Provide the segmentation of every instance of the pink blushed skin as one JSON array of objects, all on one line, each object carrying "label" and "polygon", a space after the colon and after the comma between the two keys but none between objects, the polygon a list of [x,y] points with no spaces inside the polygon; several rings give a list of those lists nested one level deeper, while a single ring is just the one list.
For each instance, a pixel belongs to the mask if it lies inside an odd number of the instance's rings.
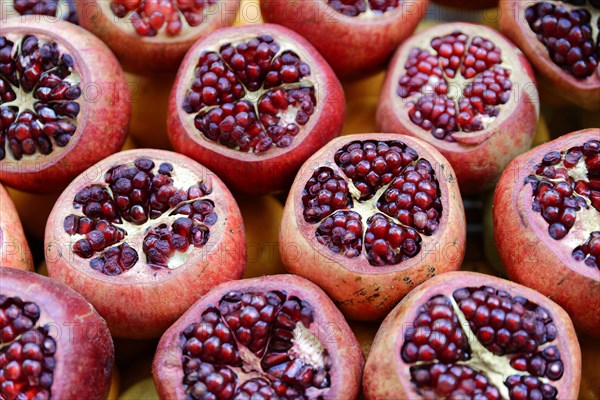
[{"label": "pink blushed skin", "polygon": [[323,397],[327,399],[353,399],[358,398],[364,363],[364,357],[356,338],[339,311],[323,291],[309,281],[295,275],[275,275],[224,283],[214,288],[197,302],[174,324],[167,330],[160,340],[153,363],[153,371],[154,381],[161,399],[181,399],[186,397],[183,386],[182,350],[180,342],[180,336],[184,329],[200,319],[202,312],[210,306],[218,304],[222,297],[232,291],[265,292],[273,290],[285,291],[288,296],[295,296],[309,303],[314,309],[314,322],[307,328],[317,337],[322,338],[321,342],[331,357],[331,385]]},{"label": "pink blushed skin", "polygon": [[[530,148],[535,132],[539,115],[539,107],[538,94],[533,71],[524,56],[514,45],[492,29],[484,26],[465,23],[449,23],[431,28],[412,37],[399,47],[388,68],[380,98],[376,118],[378,128],[382,131],[406,134],[424,140],[441,152],[448,160],[455,170],[462,194],[473,194],[492,188],[499,178],[504,168],[514,157]],[[513,83],[510,100],[500,107],[500,114],[485,130],[474,132],[460,132],[455,134],[456,142],[435,139],[430,130],[425,130],[410,120],[406,103],[412,98],[403,99],[396,93],[400,77],[406,74],[405,63],[412,48],[430,49],[430,39],[452,33],[458,29],[470,37],[479,36],[490,40],[502,50],[502,66],[511,67],[510,79]]]},{"label": "pink blushed skin", "polygon": [[40,309],[40,317],[36,326],[48,325],[50,334],[57,343],[57,349],[55,354],[56,366],[53,373],[53,382],[51,388],[51,397],[58,399],[68,399],[83,398],[93,400],[107,399],[109,393],[114,356],[113,342],[105,322],[89,303],[78,293],[56,281],[34,273],[16,270],[11,268],[0,268],[0,291],[2,295],[21,298],[22,300],[36,303]]},{"label": "pink blushed skin", "polygon": [[[149,149],[137,149],[119,153],[90,168],[73,181],[62,194],[52,210],[46,229],[45,242],[46,260],[50,276],[75,289],[90,301],[107,321],[113,336],[132,338],[150,338],[159,336],[193,303],[203,294],[218,283],[242,277],[246,262],[245,235],[240,211],[230,192],[214,173],[187,157],[168,151]],[[133,268],[117,276],[110,276],[92,269],[89,264],[90,260],[81,258],[73,253],[71,238],[65,231],[63,225],[65,217],[74,212],[73,199],[77,192],[91,184],[104,182],[103,175],[112,166],[131,162],[140,157],[147,157],[153,160],[158,168],[161,162],[170,162],[174,168],[174,173],[187,174],[197,177],[196,181],[210,178],[213,190],[206,198],[213,201],[218,219],[210,228],[209,240],[203,247],[194,249],[182,265],[173,269],[152,267],[146,263],[146,257],[142,249],[143,232],[127,235],[124,240],[138,252],[139,260]],[[143,226],[157,226],[150,221]],[[176,175],[174,185],[178,186]]]},{"label": "pink blushed skin", "polygon": [[[280,254],[285,267],[289,272],[305,277],[320,286],[333,300],[347,318],[355,320],[374,320],[382,318],[396,305],[399,300],[417,285],[434,276],[459,269],[464,258],[466,239],[466,225],[463,204],[452,168],[439,152],[423,141],[402,135],[373,133],[345,136],[332,141],[309,159],[300,170],[293,184],[285,206],[280,233]],[[432,236],[422,235],[422,249],[418,255],[395,265],[377,267],[370,265],[363,252],[360,256],[351,259],[331,251],[316,240],[315,233],[318,225],[307,223],[303,217],[302,189],[315,171],[323,165],[339,171],[333,157],[336,151],[348,143],[365,140],[388,141],[401,141],[418,152],[419,156],[429,161],[436,173],[440,188],[443,210],[438,229]]]},{"label": "pink blushed skin", "polygon": [[[535,165],[540,163],[545,154],[551,151],[565,151],[572,147],[581,146],[585,141],[600,139],[600,129],[596,128],[571,133],[560,138],[537,147],[518,157],[510,163],[499,182],[494,197],[494,230],[496,245],[500,256],[511,279],[539,291],[559,304],[568,312],[577,328],[588,335],[600,339],[600,313],[597,312],[600,306],[600,270],[575,261],[571,255],[574,248],[551,238],[548,232],[548,225],[539,212],[534,212],[531,207],[533,194],[531,185],[524,183],[525,178],[535,170]],[[562,242],[577,229],[576,224]]]},{"label": "pink blushed skin", "polygon": [[118,18],[110,9],[111,0],[75,0],[80,25],[96,35],[110,47],[127,71],[143,74],[176,71],[185,54],[194,43],[217,29],[232,25],[237,15],[241,0],[217,0],[216,4],[206,11],[201,23],[195,27],[184,26],[181,33],[176,36],[169,36],[164,33],[164,26],[157,36],[151,37],[138,35],[128,18]]},{"label": "pink blushed skin", "polygon": [[26,35],[35,35],[40,39],[56,41],[61,51],[70,54],[74,61],[74,72],[80,77],[82,96],[76,101],[82,109],[75,121],[77,129],[67,145],[63,148],[54,145],[51,153],[46,156],[37,153],[33,156],[25,156],[20,160],[9,159],[10,150],[4,159],[0,161],[0,181],[17,189],[30,192],[57,192],[64,188],[73,178],[96,162],[120,150],[125,140],[131,113],[130,93],[122,70],[117,60],[107,47],[93,35],[81,28],[68,22],[43,18],[38,15],[11,18],[1,23],[0,34],[17,43]]},{"label": "pink blushed skin", "polygon": [[266,21],[277,23],[288,27],[304,36],[314,45],[330,64],[333,69],[342,80],[356,79],[374,73],[383,68],[398,45],[412,34],[421,20],[425,16],[429,1],[425,0],[401,1],[396,9],[384,13],[368,15],[364,14],[354,17],[343,15],[328,5],[327,0],[261,0],[262,14]]},{"label": "pink blushed skin", "polygon": [[0,265],[27,271],[33,271],[34,267],[32,256],[15,206],[5,188],[0,184]]},{"label": "pink blushed skin", "polygon": [[587,78],[583,79],[577,79],[563,70],[551,60],[547,49],[530,27],[525,17],[525,9],[542,1],[524,0],[500,0],[499,8],[501,32],[514,42],[525,54],[536,70],[540,77],[540,83],[546,87],[553,97],[557,97],[577,106],[591,111],[600,109],[600,74],[598,70]]},{"label": "pink blushed skin", "polygon": [[[559,386],[558,399],[577,399],[581,376],[581,352],[573,325],[566,312],[558,305],[537,292],[524,286],[505,280],[487,275],[470,272],[454,272],[438,276],[419,286],[403,299],[385,319],[379,329],[373,343],[365,368],[363,382],[363,392],[366,400],[383,399],[395,399],[418,398],[412,382],[408,366],[401,358],[401,349],[404,342],[404,333],[415,319],[418,307],[437,294],[451,297],[454,290],[465,287],[478,287],[484,285],[507,291],[513,296],[520,295],[550,311],[558,332],[557,343],[562,359],[565,363],[565,372],[558,385],[552,380],[554,387]],[[476,340],[471,334],[468,340]]]}]

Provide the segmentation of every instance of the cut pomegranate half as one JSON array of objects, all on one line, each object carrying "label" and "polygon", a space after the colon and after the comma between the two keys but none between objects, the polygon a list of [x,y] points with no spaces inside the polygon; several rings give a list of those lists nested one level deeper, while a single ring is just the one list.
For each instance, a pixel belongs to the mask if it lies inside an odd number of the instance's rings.
[{"label": "cut pomegranate half", "polygon": [[4,187],[0,184],[0,267],[10,267],[28,271],[33,271],[34,266],[32,257],[18,213],[12,200]]},{"label": "cut pomegranate half", "polygon": [[600,110],[600,2],[596,0],[565,0],[561,1],[551,0],[546,1],[538,0],[500,0],[500,25],[502,32],[520,47],[539,73],[542,87],[550,100],[565,99],[579,107],[591,110]]},{"label": "cut pomegranate half", "polygon": [[28,15],[40,15],[65,20],[72,23],[77,24],[77,17],[75,9],[75,0],[0,0],[0,17],[3,22],[7,18]]},{"label": "cut pomegranate half", "polygon": [[388,69],[377,112],[377,124],[382,131],[407,134],[424,140],[438,149],[450,161],[456,172],[461,190],[466,194],[492,188],[505,166],[517,155],[528,149],[532,142],[539,114],[537,90],[530,65],[515,46],[491,28],[465,23],[451,23],[436,26],[410,38],[397,51]]},{"label": "cut pomegranate half", "polygon": [[78,174],[99,160],[119,150],[124,142],[130,117],[130,94],[121,68],[109,49],[94,36],[75,25],[62,21],[45,22],[38,16],[29,15],[4,21],[0,29],[0,181],[21,190],[42,192],[59,191]]},{"label": "cut pomegranate half", "polygon": [[170,99],[168,128],[171,141],[176,150],[197,160],[217,172],[233,190],[253,194],[283,190],[289,185],[302,162],[341,131],[344,111],[344,98],[341,85],[325,61],[307,41],[292,31],[276,25],[265,24],[222,29],[194,44],[180,67]]},{"label": "cut pomegranate half", "polygon": [[[217,283],[241,277],[245,266],[244,230],[237,204],[225,186],[212,172],[188,158],[168,151],[139,149],[120,153],[106,159],[86,171],[74,180],[57,201],[48,221],[45,240],[46,259],[50,276],[73,287],[87,298],[107,321],[113,335],[136,338],[157,337],[201,295]],[[123,304],[123,299],[135,300]]]},{"label": "cut pomegranate half", "polygon": [[154,380],[161,398],[176,399],[353,399],[358,398],[364,358],[356,339],[340,312],[319,288],[307,280],[291,275],[277,275],[226,283],[218,286],[192,306],[161,338],[153,363]]},{"label": "cut pomegranate half", "polygon": [[105,322],[84,298],[71,289],[55,281],[37,274],[8,268],[0,268],[0,398],[7,400],[87,399],[94,400],[106,399],[109,393],[114,356],[113,342]]},{"label": "cut pomegranate half", "polygon": [[283,25],[299,33],[314,45],[330,64],[340,79],[356,79],[370,74],[382,69],[398,45],[412,34],[426,13],[429,0],[311,0],[260,0],[263,18],[267,21]]},{"label": "cut pomegranate half", "polygon": [[577,328],[590,335],[600,337],[600,258],[600,129],[596,128],[573,133],[539,146],[517,158],[508,166],[497,187],[494,202],[494,224],[495,238],[499,254],[506,267],[511,279],[538,290],[560,304],[571,316]]},{"label": "cut pomegranate half", "polygon": [[296,177],[285,206],[280,236],[280,250],[284,264],[289,271],[308,278],[323,288],[350,319],[380,319],[407,293],[417,285],[437,274],[459,269],[463,259],[465,247],[465,217],[461,198],[452,168],[439,152],[420,140],[400,135],[382,134],[363,134],[334,139],[306,162]]},{"label": "cut pomegranate half", "polygon": [[365,368],[363,385],[366,399],[414,398],[433,399],[505,399],[516,400],[535,399],[544,400],[577,398],[581,379],[581,352],[571,320],[561,307],[538,292],[512,282],[482,274],[467,272],[453,272],[434,278],[415,289],[386,317],[376,336]]},{"label": "cut pomegranate half", "polygon": [[161,72],[172,72],[176,70],[185,54],[192,44],[217,29],[233,24],[238,11],[240,0],[75,0],[80,24],[102,39],[111,48],[127,70],[138,73]]}]

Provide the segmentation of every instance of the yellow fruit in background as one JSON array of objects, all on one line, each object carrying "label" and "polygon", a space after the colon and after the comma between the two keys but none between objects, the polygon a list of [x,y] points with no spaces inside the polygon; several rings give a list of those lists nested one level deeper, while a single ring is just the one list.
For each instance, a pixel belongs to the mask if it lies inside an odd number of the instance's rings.
[{"label": "yellow fruit in background", "polygon": [[35,272],[41,275],[45,276],[49,276],[49,275],[46,262],[45,261],[41,261],[43,262],[39,263],[35,270]]},{"label": "yellow fruit in background", "polygon": [[581,400],[600,400],[600,340],[584,337],[580,337],[579,340],[582,353],[582,377],[579,398]]},{"label": "yellow fruit in background", "polygon": [[235,22],[234,22],[233,26],[237,26],[253,24],[259,24],[264,22],[261,13],[260,7],[259,0],[242,0],[240,6],[239,12]]},{"label": "yellow fruit in background", "polygon": [[343,83],[346,100],[346,115],[342,135],[358,133],[368,133],[377,132],[375,118],[379,96],[385,75],[385,71],[364,79],[356,81],[347,82]]},{"label": "yellow fruit in background", "polygon": [[108,396],[108,400],[115,400],[119,399],[120,387],[120,378],[118,369],[116,365],[113,367],[111,379],[111,384],[110,391]]},{"label": "yellow fruit in background", "polygon": [[378,329],[379,330],[380,322],[351,321],[350,321],[348,321],[351,328],[355,335],[366,358],[368,357],[372,344]]},{"label": "yellow fruit in background", "polygon": [[137,382],[130,387],[122,393],[119,398],[121,400],[160,400],[154,384],[153,378],[151,376]]}]

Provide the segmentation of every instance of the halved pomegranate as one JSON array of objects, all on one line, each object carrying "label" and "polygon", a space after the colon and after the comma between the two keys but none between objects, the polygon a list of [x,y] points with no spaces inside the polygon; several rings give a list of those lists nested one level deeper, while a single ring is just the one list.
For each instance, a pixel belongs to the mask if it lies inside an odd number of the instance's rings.
[{"label": "halved pomegranate", "polygon": [[72,287],[86,297],[107,321],[113,335],[134,338],[157,337],[195,301],[217,283],[242,277],[246,256],[243,225],[237,204],[223,183],[209,170],[184,156],[163,150],[137,149],[116,154],[93,166],[75,179],[57,201],[47,223],[45,241],[46,259],[50,276]]},{"label": "halved pomegranate", "polygon": [[455,272],[436,277],[415,289],[386,317],[376,336],[365,368],[363,384],[366,399],[400,399],[409,398],[438,399],[495,399],[527,400],[576,399],[579,392],[581,373],[581,352],[571,320],[560,306],[533,290],[506,280],[472,272]]},{"label": "halved pomegranate", "polygon": [[161,398],[170,399],[353,399],[358,397],[364,358],[356,339],[340,312],[321,289],[304,279],[291,275],[277,275],[225,283],[218,286],[197,302],[163,335],[158,346],[153,365],[154,380]]},{"label": "halved pomegranate", "polygon": [[326,59],[341,79],[353,79],[365,76],[383,68],[393,52],[400,43],[412,34],[421,20],[425,15],[429,0],[315,0],[311,1],[301,0],[261,0],[261,10],[265,20],[286,26],[299,33],[310,41]]},{"label": "halved pomegranate", "polygon": [[33,271],[34,267],[32,256],[15,206],[5,188],[0,184],[0,266],[16,268],[22,270]]},{"label": "halved pomegranate", "polygon": [[232,25],[238,12],[240,0],[75,0],[78,18],[81,25],[102,39],[113,51],[127,70],[138,73],[161,72],[172,72],[177,69],[186,52],[193,43],[219,28]]},{"label": "halved pomegranate", "polygon": [[600,2],[596,0],[547,0],[500,0],[500,26],[503,33],[518,45],[532,63],[539,75],[541,85],[552,99],[564,99],[580,107],[592,110],[600,110],[600,71],[599,67],[600,55]]},{"label": "halved pomegranate", "polygon": [[129,90],[120,66],[108,48],[94,36],[77,26],[63,21],[46,22],[39,16],[30,15],[3,21],[0,31],[0,181],[21,190],[41,192],[59,191],[78,174],[101,159],[119,150],[124,143],[130,116]]},{"label": "halved pomegranate", "polygon": [[8,268],[0,268],[0,398],[8,400],[30,399],[34,400],[55,399],[106,399],[109,393],[114,356],[113,343],[106,323],[86,300],[71,289],[55,281],[37,274]]},{"label": "halved pomegranate", "polygon": [[537,90],[530,65],[515,46],[491,28],[467,23],[450,23],[436,26],[410,38],[397,51],[388,69],[377,112],[377,124],[382,131],[407,134],[424,140],[435,147],[450,161],[456,172],[461,190],[465,194],[492,188],[505,166],[517,155],[528,149],[532,142],[539,114]]},{"label": "halved pomegranate", "polygon": [[195,43],[186,56],[179,70],[170,98],[168,129],[171,142],[176,150],[197,160],[213,170],[235,191],[256,194],[282,190],[288,187],[302,162],[331,139],[339,135],[343,124],[344,98],[342,87],[327,63],[305,39],[286,28],[271,24],[261,24],[220,30]]},{"label": "halved pomegranate", "polygon": [[325,290],[347,317],[352,319],[367,320],[382,318],[407,293],[417,285],[438,274],[459,269],[464,256],[466,231],[463,205],[452,167],[433,147],[417,139],[401,135],[383,134],[363,134],[341,137],[330,142],[307,161],[296,177],[285,206],[280,235],[280,251],[286,270],[311,280]]},{"label": "halved pomegranate", "polygon": [[0,17],[3,22],[7,18],[26,15],[40,15],[68,21],[77,24],[77,16],[75,10],[74,0],[0,0]]},{"label": "halved pomegranate", "polygon": [[575,132],[539,146],[515,159],[506,169],[496,189],[494,203],[494,224],[495,238],[498,251],[511,279],[537,290],[554,300],[569,313],[576,327],[587,334],[600,338],[600,217],[600,128]]}]

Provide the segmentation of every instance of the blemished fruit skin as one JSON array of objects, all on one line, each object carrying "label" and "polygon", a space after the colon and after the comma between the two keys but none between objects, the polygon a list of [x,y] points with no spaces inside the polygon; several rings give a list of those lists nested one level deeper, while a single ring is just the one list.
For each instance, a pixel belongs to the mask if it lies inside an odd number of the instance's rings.
[{"label": "blemished fruit skin", "polygon": [[[525,183],[525,178],[535,171],[535,166],[540,163],[545,154],[551,151],[565,151],[575,146],[580,146],[587,140],[599,140],[600,130],[595,128],[571,133],[541,145],[518,157],[509,164],[499,182],[494,195],[494,235],[498,252],[510,279],[539,291],[563,307],[570,315],[576,327],[582,332],[596,338],[600,337],[600,315],[597,311],[600,306],[600,269],[577,262],[572,258],[572,252],[577,245],[582,244],[577,241],[568,241],[570,236],[579,229],[577,223],[569,234],[561,240],[555,240],[548,234],[548,224],[540,214],[532,210],[533,192],[530,185]],[[579,215],[577,219],[597,228],[600,221],[600,214],[590,204],[588,217]]]},{"label": "blemished fruit skin", "polygon": [[0,266],[9,267],[27,271],[33,271],[34,267],[33,260],[16,208],[5,188],[0,184]]},{"label": "blemished fruit skin", "polygon": [[[307,160],[294,181],[285,205],[279,238],[281,258],[288,272],[305,277],[320,286],[333,300],[347,318],[354,320],[375,320],[385,317],[400,299],[416,286],[434,276],[459,269],[465,254],[466,238],[466,225],[462,200],[453,170],[447,160],[434,148],[421,140],[406,136],[394,134],[373,133],[344,136],[333,140]],[[417,151],[421,157],[430,161],[438,175],[443,211],[438,230],[431,236],[424,237],[421,252],[413,258],[391,265],[377,267],[371,266],[364,255],[351,259],[332,252],[318,242],[315,236],[315,226],[304,221],[303,214],[302,189],[317,168],[333,164],[333,154],[347,143],[360,140],[400,141]]]},{"label": "blemished fruit skin", "polygon": [[63,189],[73,178],[96,162],[118,151],[125,141],[131,114],[130,92],[121,67],[111,51],[95,36],[78,26],[64,21],[32,15],[4,20],[0,28],[0,36],[8,35],[13,39],[31,35],[57,42],[60,50],[72,55],[74,63],[74,70],[79,76],[81,84],[82,94],[76,101],[80,107],[79,115],[74,119],[76,126],[75,132],[65,147],[55,146],[49,155],[34,154],[17,161],[5,157],[0,163],[0,182],[20,190],[39,193],[57,192]]}]

